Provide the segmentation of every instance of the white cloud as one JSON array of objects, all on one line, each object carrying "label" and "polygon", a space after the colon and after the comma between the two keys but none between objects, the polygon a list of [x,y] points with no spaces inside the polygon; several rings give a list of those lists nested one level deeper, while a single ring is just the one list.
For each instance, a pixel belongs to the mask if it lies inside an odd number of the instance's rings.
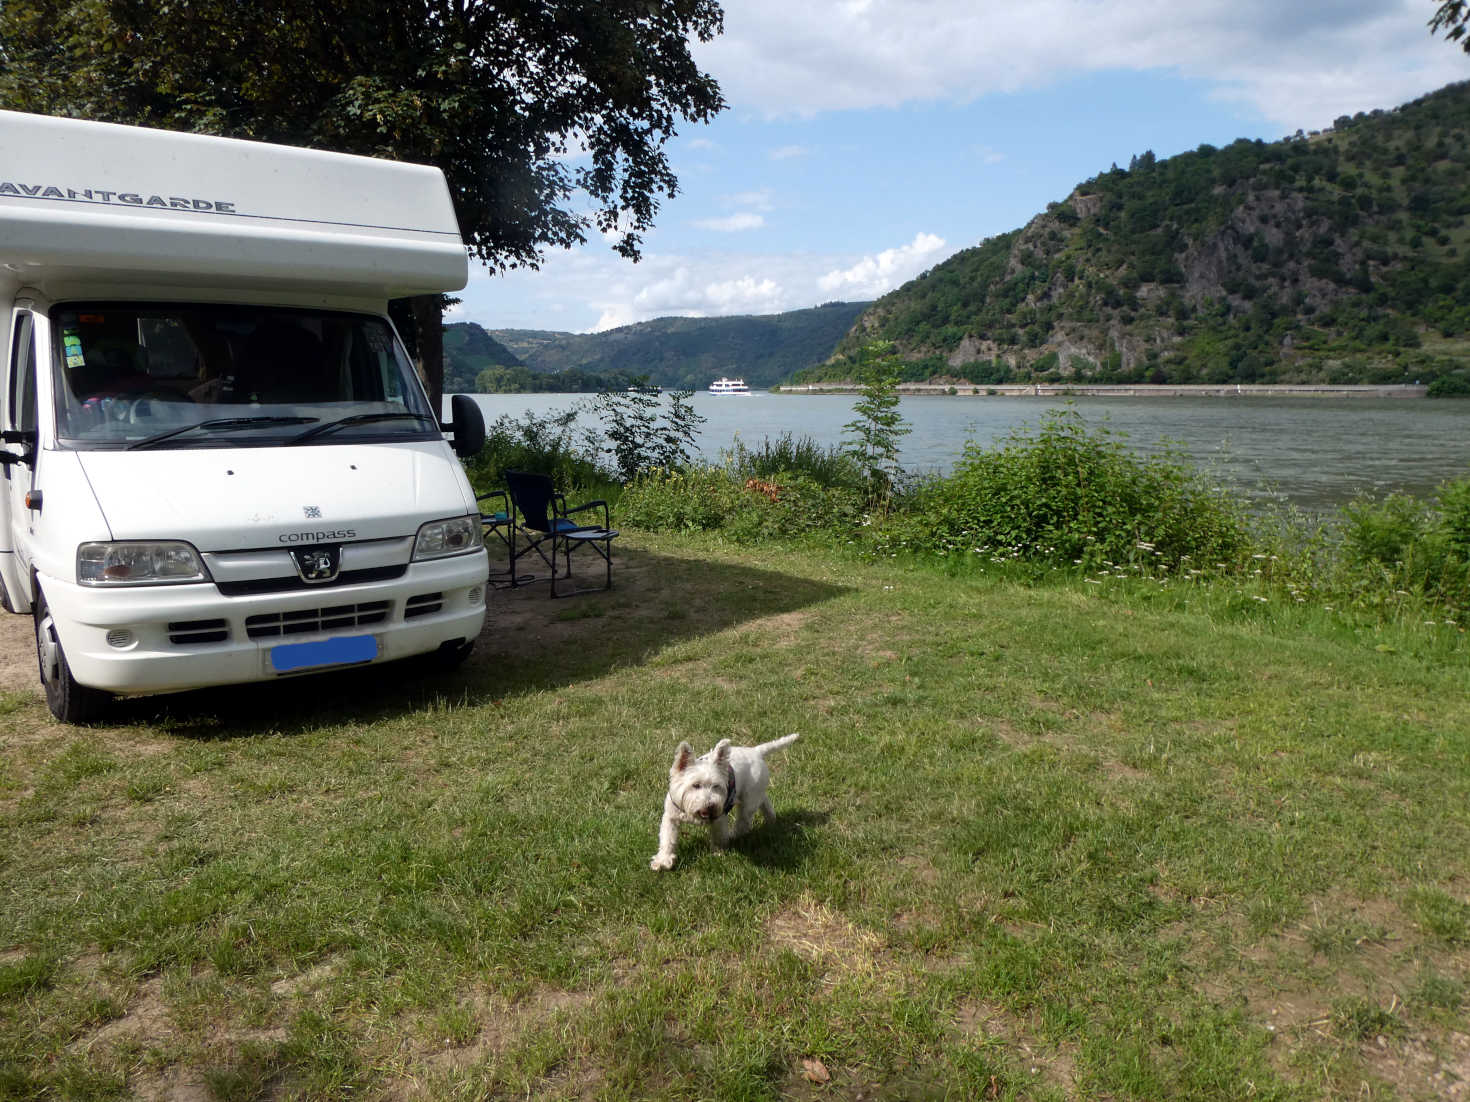
[{"label": "white cloud", "polygon": [[786,160],[806,156],[809,152],[808,148],[800,145],[784,145],[770,151],[769,156],[772,160]]},{"label": "white cloud", "polygon": [[613,304],[604,308],[590,332],[600,332],[633,324],[640,320],[633,312],[631,306],[624,304]]},{"label": "white cloud", "polygon": [[692,224],[699,228],[717,232],[739,232],[762,228],[765,224],[765,219],[761,214],[749,212],[741,212],[723,217],[695,220]]},{"label": "white cloud", "polygon": [[790,297],[775,279],[757,272],[724,279],[712,278],[724,267],[702,259],[696,262],[680,263],[661,277],[645,284],[634,293],[631,300],[604,306],[598,328],[607,328],[606,322],[616,318],[618,324],[669,316],[716,316],[777,313],[789,308]]},{"label": "white cloud", "polygon": [[768,212],[772,210],[774,205],[772,190],[768,188],[760,189],[719,196],[719,201],[731,207],[740,207],[759,211]]},{"label": "white cloud", "polygon": [[1246,104],[1288,131],[1327,124],[1335,115],[1395,104],[1466,75],[1463,52],[1426,30],[1432,9],[1426,0],[1050,0],[810,0],[739,0],[726,6],[724,35],[698,48],[699,61],[718,78],[731,104],[774,117],[938,101],[967,102],[988,94],[1038,88],[1086,72],[1166,70],[1217,85],[1217,95]]},{"label": "white cloud", "polygon": [[859,300],[877,296],[937,262],[946,247],[934,234],[919,234],[907,245],[866,257],[849,254],[711,252],[707,254],[647,252],[637,265],[593,249],[549,254],[542,270],[493,275],[475,269],[451,320],[473,321],[490,328],[551,329],[569,331],[600,331],[665,316],[764,315],[805,308],[830,299]]},{"label": "white cloud", "polygon": [[829,271],[816,281],[824,295],[856,300],[876,297],[887,292],[922,271],[937,259],[945,244],[941,237],[920,231],[909,244],[864,257],[847,268]]}]

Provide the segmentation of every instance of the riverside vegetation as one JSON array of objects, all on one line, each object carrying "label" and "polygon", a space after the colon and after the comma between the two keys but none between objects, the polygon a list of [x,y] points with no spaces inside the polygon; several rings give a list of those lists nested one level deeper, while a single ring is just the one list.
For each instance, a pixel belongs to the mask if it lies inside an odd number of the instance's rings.
[{"label": "riverside vegetation", "polygon": [[[791,438],[733,447],[723,466],[644,470],[623,490],[607,474],[610,444],[575,436],[571,422],[499,421],[474,476],[487,490],[504,466],[530,466],[618,500],[618,584],[607,595],[551,603],[540,586],[493,594],[490,628],[461,672],[405,682],[376,669],[232,692],[121,702],[114,728],[60,729],[31,691],[1,693],[0,1097],[731,1099],[1275,1099],[1451,1097],[1470,1073],[1465,1012],[1470,995],[1470,690],[1463,625],[1470,491],[1460,482],[1430,501],[1357,502],[1329,527],[1265,519],[1183,462],[1135,459],[1107,431],[1066,412],[992,450],[972,449],[949,479],[875,487],[849,454]],[[720,857],[691,838],[673,875],[648,872],[669,756],[679,740],[754,742],[795,729],[804,737],[775,768],[778,818]]]}]

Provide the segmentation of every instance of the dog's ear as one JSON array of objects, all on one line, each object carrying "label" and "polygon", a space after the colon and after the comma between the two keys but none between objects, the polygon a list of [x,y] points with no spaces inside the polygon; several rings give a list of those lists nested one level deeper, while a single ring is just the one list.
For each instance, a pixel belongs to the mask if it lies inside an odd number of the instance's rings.
[{"label": "dog's ear", "polygon": [[717,744],[713,751],[715,763],[723,765],[728,761],[731,744],[731,739],[722,739]]},{"label": "dog's ear", "polygon": [[681,773],[688,768],[693,758],[693,749],[686,741],[680,743],[677,749],[671,769],[671,775]]}]

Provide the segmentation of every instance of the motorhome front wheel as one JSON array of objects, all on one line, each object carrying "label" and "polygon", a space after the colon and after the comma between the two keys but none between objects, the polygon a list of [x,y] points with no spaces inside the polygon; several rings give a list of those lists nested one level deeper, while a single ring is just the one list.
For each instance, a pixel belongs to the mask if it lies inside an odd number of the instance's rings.
[{"label": "motorhome front wheel", "polygon": [[55,625],[44,598],[38,591],[34,614],[39,671],[49,709],[58,720],[71,724],[85,723],[100,717],[109,698],[109,694],[80,684],[74,678],[55,629]]}]

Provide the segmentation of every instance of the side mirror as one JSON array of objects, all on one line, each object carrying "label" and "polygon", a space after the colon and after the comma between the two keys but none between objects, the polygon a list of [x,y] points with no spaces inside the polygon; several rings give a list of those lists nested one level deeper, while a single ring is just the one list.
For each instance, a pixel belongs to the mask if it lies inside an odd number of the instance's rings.
[{"label": "side mirror", "polygon": [[471,458],[479,454],[485,444],[485,426],[483,414],[478,404],[472,397],[462,394],[456,394],[451,397],[451,423],[444,425],[444,429],[453,434],[452,449],[460,458]]},{"label": "side mirror", "polygon": [[0,450],[0,467],[7,468],[17,463],[29,467],[34,465],[35,453],[38,443],[38,435],[37,431],[5,430],[0,433],[0,444],[21,444],[23,448],[20,454]]}]

